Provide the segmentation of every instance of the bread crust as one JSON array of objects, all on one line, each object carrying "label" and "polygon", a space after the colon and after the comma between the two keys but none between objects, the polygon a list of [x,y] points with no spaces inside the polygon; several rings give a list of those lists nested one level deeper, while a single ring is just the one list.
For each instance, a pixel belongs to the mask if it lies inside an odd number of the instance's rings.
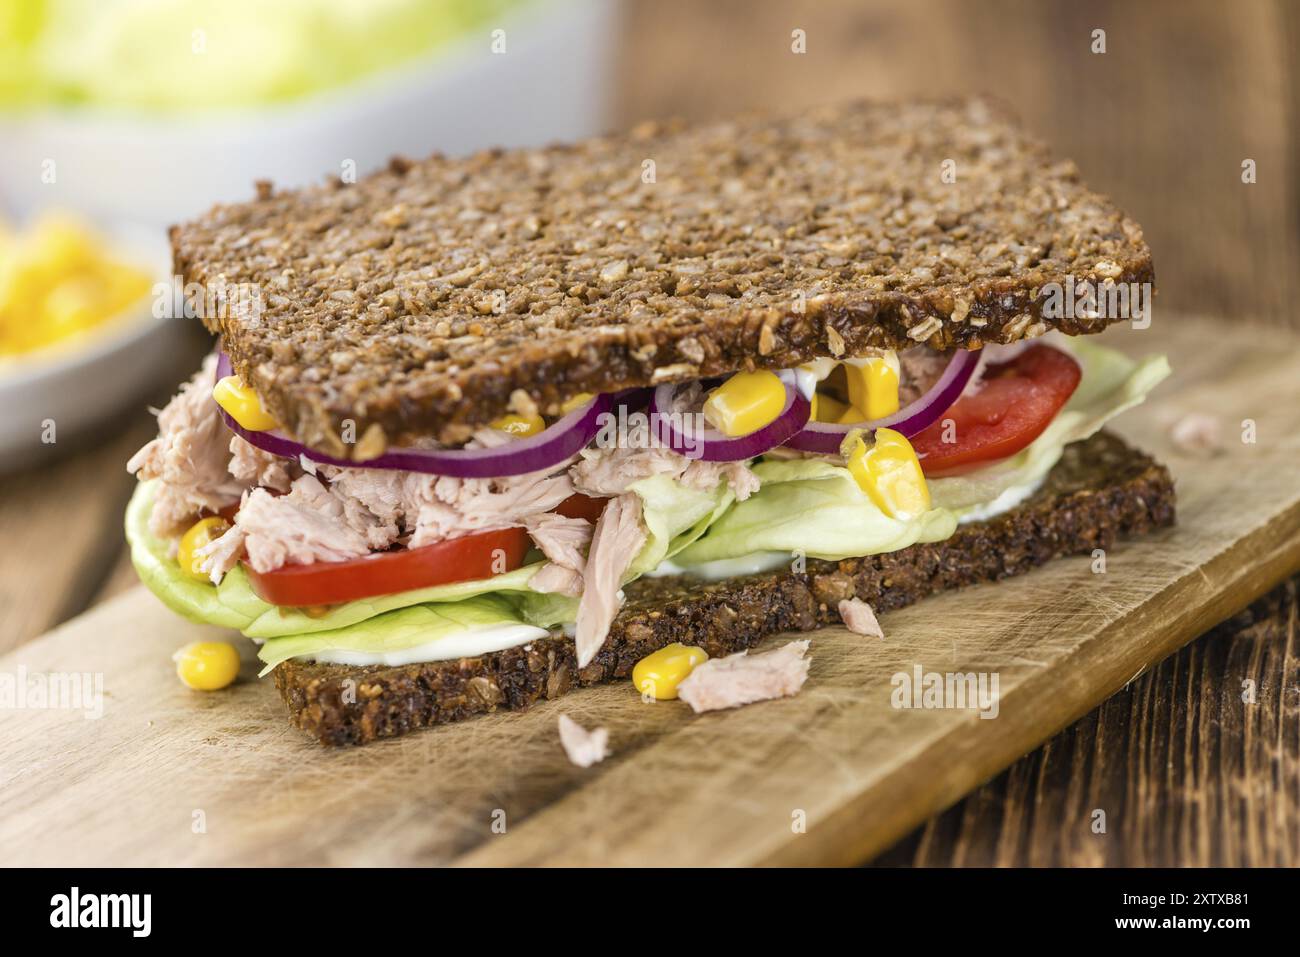
[{"label": "bread crust", "polygon": [[971,348],[1019,340],[1055,327],[1071,335],[1098,332],[1117,315],[1049,315],[1049,283],[1153,283],[1152,257],[1140,227],[1105,198],[1087,189],[1072,163],[1057,160],[998,106],[980,99],[897,104],[853,103],[786,116],[753,116],[701,125],[657,124],[572,145],[400,162],[357,182],[275,193],[268,185],[254,202],[222,206],[171,231],[176,272],[189,284],[242,284],[261,293],[257,311],[219,310],[204,320],[290,436],[333,456],[430,439],[454,445],[503,412],[520,389],[548,413],[575,395],[723,374],[754,367],[787,368],[816,357],[858,354],[870,348]]},{"label": "bread crust", "polygon": [[711,583],[679,578],[640,579],[626,587],[628,600],[593,662],[578,670],[573,640],[558,633],[525,646],[467,659],[389,667],[351,667],[289,660],[273,674],[293,724],[325,745],[359,744],[503,708],[522,709],[540,699],[557,697],[574,688],[627,677],[639,659],[673,641],[702,646],[713,658],[749,648],[768,635],[838,622],[838,601],[856,596],[879,612],[899,608],[937,592],[1021,574],[1056,557],[1112,547],[1114,540],[1174,524],[1174,485],[1167,468],[1104,431],[1085,442],[1069,446],[1039,492],[1013,510],[989,521],[962,525],[948,541],[916,545],[888,554],[836,562],[808,560],[806,571],[767,573]]}]

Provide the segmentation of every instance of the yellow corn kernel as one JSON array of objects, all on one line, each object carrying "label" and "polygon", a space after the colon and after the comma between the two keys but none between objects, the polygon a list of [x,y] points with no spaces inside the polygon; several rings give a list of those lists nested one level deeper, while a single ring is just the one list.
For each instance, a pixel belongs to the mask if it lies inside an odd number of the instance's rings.
[{"label": "yellow corn kernel", "polygon": [[812,403],[812,411],[810,417],[812,421],[828,423],[837,423],[845,413],[851,408],[832,396],[814,392]]},{"label": "yellow corn kernel", "polygon": [[67,337],[78,331],[92,327],[100,320],[101,304],[97,301],[100,291],[93,282],[85,280],[66,280],[53,287],[45,297],[43,312],[37,321],[42,324],[47,331],[48,338],[53,341]]},{"label": "yellow corn kernel", "polygon": [[701,648],[674,642],[645,657],[635,665],[632,674],[634,686],[644,694],[649,694],[658,700],[672,700],[678,697],[678,686],[692,671],[695,667],[708,659],[708,654]]},{"label": "yellow corn kernel", "polygon": [[918,458],[906,437],[893,429],[881,428],[876,430],[874,444],[869,448],[860,436],[851,441],[847,462],[848,468],[858,484],[884,514],[892,518],[904,520],[912,518],[930,508],[930,495]]},{"label": "yellow corn kernel", "polygon": [[525,415],[508,414],[492,421],[490,427],[517,436],[524,437],[537,434],[547,428],[543,419],[539,414]]},{"label": "yellow corn kernel", "polygon": [[785,407],[787,395],[785,385],[775,373],[767,370],[737,373],[710,393],[703,406],[703,415],[709,424],[727,436],[739,436],[748,434],[770,423],[777,418]]},{"label": "yellow corn kernel", "polygon": [[10,233],[0,223],[0,355],[18,354],[78,336],[122,314],[125,309],[149,293],[151,282],[149,274],[112,258],[107,242],[75,221],[57,215],[37,222],[21,236]]},{"label": "yellow corn kernel", "polygon": [[855,424],[867,422],[869,420],[869,416],[856,406],[852,405],[843,406],[843,411],[839,417],[833,421],[837,424]]},{"label": "yellow corn kernel", "polygon": [[219,641],[201,641],[188,644],[177,651],[173,656],[179,678],[185,685],[194,690],[211,691],[222,689],[233,683],[239,672],[240,660],[237,650],[230,643]]},{"label": "yellow corn kernel", "polygon": [[245,384],[241,376],[231,374],[218,381],[213,390],[214,399],[240,426],[251,431],[264,431],[274,429],[277,424],[274,419],[265,409],[253,389]]},{"label": "yellow corn kernel", "polygon": [[594,398],[594,394],[587,392],[583,392],[565,401],[561,406],[561,412],[566,415],[587,404]]},{"label": "yellow corn kernel", "polygon": [[202,581],[208,581],[210,577],[199,568],[199,560],[195,553],[200,549],[221,536],[230,528],[229,523],[219,517],[214,516],[199,520],[185,532],[180,541],[177,553],[177,560],[182,572],[189,577]]},{"label": "yellow corn kernel", "polygon": [[50,275],[65,276],[95,264],[100,255],[93,236],[75,220],[61,216],[50,216],[39,221],[35,226],[31,238],[33,258],[41,263]]},{"label": "yellow corn kernel", "polygon": [[883,356],[849,360],[845,362],[850,404],[866,413],[867,420],[881,419],[899,410],[900,365],[896,354],[891,351]]}]

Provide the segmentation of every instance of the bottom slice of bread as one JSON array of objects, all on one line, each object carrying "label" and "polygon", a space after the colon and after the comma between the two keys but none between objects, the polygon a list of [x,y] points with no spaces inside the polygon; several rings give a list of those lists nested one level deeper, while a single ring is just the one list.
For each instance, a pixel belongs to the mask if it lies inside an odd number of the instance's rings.
[{"label": "bottom slice of bread", "polygon": [[541,698],[554,698],[576,687],[627,677],[640,658],[673,641],[702,646],[714,658],[754,646],[767,635],[792,630],[809,630],[838,620],[837,602],[854,595],[881,611],[902,607],[936,592],[1023,573],[1056,557],[1110,547],[1118,536],[1139,534],[1174,523],[1174,485],[1166,468],[1105,431],[1084,442],[1069,446],[1041,489],[1019,507],[988,521],[963,525],[945,542],[915,545],[893,553],[837,562],[808,560],[804,572],[773,572],[710,583],[679,577],[641,579],[626,587],[627,600],[597,656],[585,669],[577,668],[574,641],[558,633],[526,645],[472,658],[397,666],[355,667],[290,660],[273,673],[294,724],[326,745],[358,744],[502,708],[522,709]]}]

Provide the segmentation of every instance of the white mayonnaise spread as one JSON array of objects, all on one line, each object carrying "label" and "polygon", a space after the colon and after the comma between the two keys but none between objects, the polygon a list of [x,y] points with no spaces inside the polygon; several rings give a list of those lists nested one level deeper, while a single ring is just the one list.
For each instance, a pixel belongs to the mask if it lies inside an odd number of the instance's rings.
[{"label": "white mayonnaise spread", "polygon": [[645,577],[660,577],[676,575],[689,575],[711,582],[790,567],[794,559],[791,554],[781,551],[753,553],[733,558],[702,563],[688,567],[680,566],[669,560],[662,562],[654,569],[646,573]]},{"label": "white mayonnaise spread", "polygon": [[1042,486],[1045,476],[1023,485],[1010,486],[990,502],[973,506],[959,513],[958,524],[963,524],[990,519],[1011,510],[1034,494]]},{"label": "white mayonnaise spread", "polygon": [[797,388],[804,397],[811,400],[817,385],[829,376],[836,366],[836,360],[827,358],[818,358],[795,369],[785,371],[793,373]]}]

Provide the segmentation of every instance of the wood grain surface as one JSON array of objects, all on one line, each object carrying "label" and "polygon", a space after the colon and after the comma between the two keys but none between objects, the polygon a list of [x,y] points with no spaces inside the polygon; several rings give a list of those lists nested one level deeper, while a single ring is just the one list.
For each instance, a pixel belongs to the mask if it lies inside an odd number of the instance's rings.
[{"label": "wood grain surface", "polygon": [[[707,116],[748,107],[792,108],[847,97],[986,92],[1003,97],[1061,153],[1077,158],[1087,180],[1126,207],[1147,227],[1160,281],[1159,308],[1212,311],[1219,317],[1205,339],[1217,345],[1240,333],[1270,342],[1267,327],[1220,328],[1247,317],[1300,327],[1300,198],[1293,172],[1300,163],[1299,4],[1285,0],[1149,0],[1145,2],[1050,0],[714,0],[629,0],[619,57],[622,73],[612,127],[662,115]],[[1275,593],[1250,616],[1239,616],[1140,677],[1087,717],[879,857],[886,864],[1295,864],[1300,848],[1294,588]],[[0,480],[0,525],[9,546],[0,558],[0,650],[13,647],[135,583],[118,533],[121,503],[131,488],[121,462],[151,428],[142,414],[102,429],[102,439],[47,467]],[[278,728],[279,705],[251,683],[235,690],[261,706],[268,726]],[[1108,811],[1109,838],[1076,827],[1084,806]],[[1194,357],[1204,378],[1239,358],[1216,349]],[[58,760],[74,793],[85,789],[78,769],[86,749]],[[94,820],[101,829],[95,860],[111,860],[111,809]],[[1258,707],[1235,707],[1246,674],[1258,677]],[[1087,53],[1087,38],[1097,26],[1107,29],[1108,53]],[[795,26],[808,31],[808,54],[792,56],[788,38]],[[1239,164],[1246,155],[1258,161],[1259,183],[1241,184]],[[218,744],[190,744],[184,761],[200,765]],[[212,741],[225,741],[247,724],[213,723]],[[180,697],[162,719],[181,716],[202,705]],[[174,378],[187,376],[195,360],[178,357]],[[1180,474],[1198,463],[1164,453]],[[1174,386],[1188,386],[1189,364],[1181,363]],[[475,820],[466,824],[466,846],[478,839]],[[1295,400],[1294,378],[1279,394]],[[1192,408],[1207,397],[1191,395],[1182,404]],[[0,782],[18,773],[0,764]]]},{"label": "wood grain surface", "polygon": [[[641,0],[628,6],[615,126],[668,115],[709,118],[743,109],[795,109],[852,97],[886,98],[988,94],[1004,99],[1058,154],[1076,159],[1088,185],[1110,195],[1143,226],[1154,255],[1162,306],[1232,318],[1254,318],[1300,326],[1300,183],[1294,174],[1300,164],[1300,4],[1291,0],[860,0]],[[1240,179],[1245,158],[1256,163],[1257,181],[1249,186]],[[804,30],[806,53],[792,53],[792,30]],[[1106,53],[1092,53],[1093,30],[1106,33]]]},{"label": "wood grain surface", "polygon": [[[1295,577],[1142,675],[1073,726],[875,859],[881,866],[1152,866],[1259,867],[1300,865],[1300,646],[1296,638],[1300,611],[1300,577]],[[1093,830],[1093,813],[1105,812],[1106,831]]]},{"label": "wood grain surface", "polygon": [[[111,436],[45,466],[0,480],[0,537],[7,545],[0,553],[0,650],[12,648],[88,607],[101,585],[104,571],[121,552],[120,517],[134,483],[124,467],[126,459],[157,430],[153,419],[143,411],[113,425]],[[31,574],[35,562],[40,561],[41,575]]]},{"label": "wood grain surface", "polygon": [[[246,678],[227,692],[206,696],[187,691],[173,678],[168,653],[206,630],[177,620],[142,589],[132,590],[0,660],[0,672],[102,672],[106,707],[98,721],[66,709],[0,711],[0,843],[8,863],[467,863],[737,864],[858,862],[877,854],[1214,623],[1238,611],[1300,565],[1300,409],[1275,399],[1300,378],[1300,354],[1293,340],[1240,334],[1206,351],[1215,323],[1159,313],[1150,331],[1108,334],[1109,341],[1137,352],[1167,350],[1176,371],[1144,410],[1126,414],[1119,429],[1167,461],[1179,481],[1179,526],[1112,549],[1101,576],[1086,558],[1060,561],[1023,578],[942,596],[883,617],[884,642],[825,628],[813,635],[811,678],[799,697],[698,717],[680,704],[643,705],[627,683],[589,689],[518,715],[495,715],[359,749],[327,752],[289,728],[270,684]],[[984,721],[970,711],[894,709],[889,677],[919,664],[928,670],[997,672],[1001,687],[999,717]],[[590,771],[568,765],[559,747],[554,721],[561,712],[610,728],[614,756]],[[1196,459],[1172,450],[1165,431],[1183,412],[1215,410],[1229,427],[1221,456]],[[1088,795],[1061,810],[1062,834],[1090,827],[1093,809],[1108,810],[1110,831],[1120,841],[1125,813],[1147,799],[1141,793],[1128,804],[1102,805]],[[1257,422],[1257,443],[1236,442],[1236,424],[1248,417]],[[1241,804],[1225,806],[1221,818],[1236,828]]]},{"label": "wood grain surface", "polygon": [[0,553],[0,651],[12,649],[134,582],[124,575],[129,566],[122,534],[122,515],[136,480],[124,468],[129,457],[158,431],[148,406],[162,406],[174,392],[176,382],[187,379],[211,344],[196,322],[189,337],[178,337],[172,375],[164,375],[164,386],[145,386],[136,407],[82,435],[46,449],[44,459],[19,472],[0,476],[0,537],[7,545]]}]

